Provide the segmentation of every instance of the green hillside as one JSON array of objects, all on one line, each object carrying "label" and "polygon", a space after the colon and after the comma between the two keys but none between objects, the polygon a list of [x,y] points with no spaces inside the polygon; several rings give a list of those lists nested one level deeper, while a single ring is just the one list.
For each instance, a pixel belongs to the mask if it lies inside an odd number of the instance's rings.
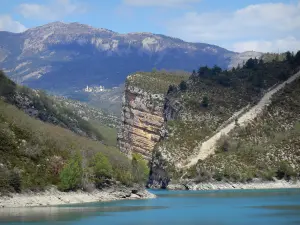
[{"label": "green hillside", "polygon": [[[285,59],[275,57],[271,60],[263,61],[263,59],[249,59],[244,66],[224,71],[216,66],[212,68],[201,67],[191,75],[189,79],[178,86],[170,86],[168,92],[165,108],[167,136],[157,144],[153,156],[153,162],[161,162],[153,167],[153,176],[160,177],[161,166],[172,178],[179,178],[186,173],[175,168],[176,164],[180,163],[184,165],[195,152],[196,147],[210,137],[227,124],[235,120],[235,114],[244,112],[259,101],[265,92],[276,85],[286,80],[300,69],[300,51],[295,56],[291,54],[284,54]],[[298,107],[297,93],[300,91],[296,83],[291,88],[286,88],[284,93],[275,97],[275,102],[267,109],[261,122],[255,121],[256,124],[241,130],[236,129],[235,134],[222,138],[218,154],[200,162],[186,174],[185,178],[204,180],[215,179],[229,179],[237,181],[242,181],[259,177],[272,176],[280,173],[280,169],[289,171],[290,175],[283,175],[288,177],[300,175],[297,163],[297,158],[299,147],[297,137],[299,129]],[[285,152],[285,156],[277,156]],[[268,161],[265,156],[271,157]],[[289,141],[294,142],[290,146]],[[290,150],[282,150],[286,148]]]},{"label": "green hillside", "polygon": [[[115,128],[108,128],[95,122],[86,121],[60,103],[55,102],[53,98],[41,92],[18,86],[13,82],[6,78],[4,74],[0,72],[0,155],[0,193],[4,194],[10,192],[20,192],[28,190],[43,190],[50,185],[55,185],[64,191],[80,189],[89,190],[93,188],[101,188],[118,184],[131,185],[135,183],[144,182],[145,176],[136,176],[136,171],[141,171],[145,165],[142,160],[131,161],[115,147]],[[98,142],[99,138],[104,144]]]}]

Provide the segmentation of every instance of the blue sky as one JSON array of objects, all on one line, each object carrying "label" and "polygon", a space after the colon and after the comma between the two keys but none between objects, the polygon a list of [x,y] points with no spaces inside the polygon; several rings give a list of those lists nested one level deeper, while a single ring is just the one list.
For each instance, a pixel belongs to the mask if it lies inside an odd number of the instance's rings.
[{"label": "blue sky", "polygon": [[135,32],[150,32],[168,35],[180,38],[186,41],[215,44],[239,52],[248,50],[263,51],[283,51],[300,49],[300,0],[294,0],[223,0],[1,0],[0,17],[0,30],[15,32],[21,32],[33,27],[54,21],[73,22],[78,22],[101,28],[106,28],[120,33]]}]

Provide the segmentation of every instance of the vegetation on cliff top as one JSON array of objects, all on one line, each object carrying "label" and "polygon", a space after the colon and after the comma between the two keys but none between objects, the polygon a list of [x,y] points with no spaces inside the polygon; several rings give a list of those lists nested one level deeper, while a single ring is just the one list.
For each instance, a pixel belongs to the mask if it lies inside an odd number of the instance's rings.
[{"label": "vegetation on cliff top", "polygon": [[169,72],[164,70],[158,71],[154,70],[151,72],[137,72],[129,76],[126,81],[126,85],[128,86],[132,86],[140,88],[145,91],[156,94],[166,94],[167,89],[171,85],[178,85],[181,81],[186,80],[189,78],[189,74],[185,72]]}]

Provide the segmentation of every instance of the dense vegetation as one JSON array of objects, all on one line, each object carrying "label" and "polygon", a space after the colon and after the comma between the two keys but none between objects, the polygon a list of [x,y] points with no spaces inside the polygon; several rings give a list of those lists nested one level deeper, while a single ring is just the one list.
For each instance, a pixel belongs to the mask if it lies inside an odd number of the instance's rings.
[{"label": "dense vegetation", "polygon": [[[19,192],[27,190],[43,190],[50,185],[57,185],[61,190],[66,191],[79,189],[90,190],[94,188],[101,188],[116,183],[120,183],[126,185],[131,185],[135,183],[144,182],[147,169],[145,162],[141,159],[131,161],[116,148],[112,146],[104,145],[98,141],[79,136],[73,132],[60,126],[43,122],[39,116],[33,116],[22,107],[17,107],[11,103],[19,103],[15,98],[20,92],[24,94],[24,88],[18,86],[1,74],[0,79],[0,91],[1,95],[0,106],[0,193],[15,192]],[[51,99],[41,93],[26,89],[28,93],[23,98],[28,100],[30,94],[37,93],[41,97],[34,102],[34,107],[42,106],[44,112],[56,116],[55,118],[60,118],[54,101],[51,106]],[[146,172],[142,175],[137,176],[135,172],[138,169]],[[73,114],[68,114],[69,121],[73,121]],[[86,131],[85,126],[79,126]],[[30,101],[35,97],[30,96]]]},{"label": "dense vegetation", "polygon": [[[249,59],[243,66],[224,71],[216,65],[214,68],[202,67],[192,73],[191,77],[186,81],[181,82],[178,86],[171,85],[168,91],[166,108],[167,112],[171,112],[167,124],[168,136],[156,146],[156,152],[159,151],[168,157],[168,169],[170,173],[175,173],[173,164],[180,162],[185,163],[185,160],[194,153],[196,147],[213,134],[221,127],[234,120],[233,115],[239,111],[242,112],[258,101],[266,90],[283,81],[299,70],[300,62],[300,51],[295,55],[288,53],[284,54],[285,58],[279,57],[275,57],[271,60],[264,61],[263,59]],[[207,160],[207,165],[205,168],[199,167],[206,162],[199,162],[199,165],[190,171],[189,177],[195,177],[196,174],[208,173],[213,165],[217,168],[224,168],[225,162],[230,160],[222,155],[216,155],[215,158]],[[230,145],[226,139],[222,145],[223,151],[227,152]],[[249,154],[255,155],[254,151],[251,146],[243,145]],[[240,159],[236,159],[236,163],[242,164],[244,162]],[[232,168],[232,173],[239,170],[236,168]],[[250,161],[254,159],[249,156],[245,156]],[[280,167],[285,167],[286,163],[282,162]],[[250,173],[247,167],[244,172]],[[257,147],[262,148],[262,142]],[[270,151],[265,147],[265,152]],[[234,164],[232,161],[228,166]],[[297,127],[295,123],[292,127]],[[218,164],[218,160],[223,162]],[[297,116],[292,118],[296,120]]]}]

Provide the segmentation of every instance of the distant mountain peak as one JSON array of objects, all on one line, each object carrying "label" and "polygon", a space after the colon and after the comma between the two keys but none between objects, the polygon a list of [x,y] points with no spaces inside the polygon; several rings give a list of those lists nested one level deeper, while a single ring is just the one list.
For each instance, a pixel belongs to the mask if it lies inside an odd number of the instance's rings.
[{"label": "distant mountain peak", "polygon": [[78,34],[82,33],[86,33],[105,32],[114,34],[117,32],[103,28],[95,28],[89,25],[83,24],[77,22],[67,23],[59,21],[54,22],[50,23],[44,25],[33,28],[31,28],[24,32],[25,33],[29,33],[37,31],[51,31],[59,33],[65,32],[63,33],[72,33],[77,32]]}]

